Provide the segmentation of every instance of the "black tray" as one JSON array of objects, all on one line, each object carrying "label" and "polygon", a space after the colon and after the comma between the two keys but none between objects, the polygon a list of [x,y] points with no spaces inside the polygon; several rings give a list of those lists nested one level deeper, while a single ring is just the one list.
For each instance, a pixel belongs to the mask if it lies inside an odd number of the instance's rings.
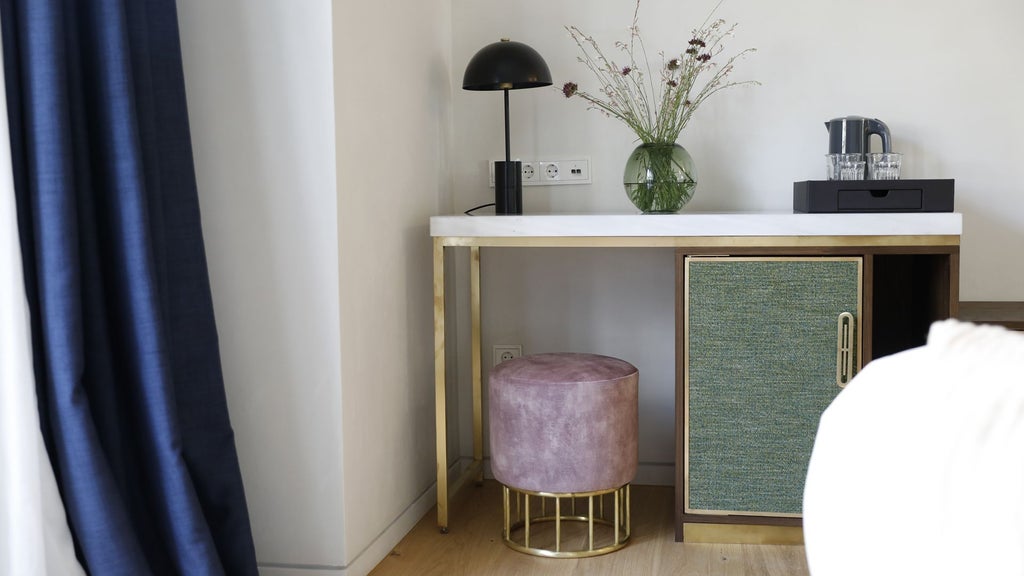
[{"label": "black tray", "polygon": [[917,179],[910,180],[803,181],[794,183],[794,213],[917,212],[953,212],[954,179]]}]

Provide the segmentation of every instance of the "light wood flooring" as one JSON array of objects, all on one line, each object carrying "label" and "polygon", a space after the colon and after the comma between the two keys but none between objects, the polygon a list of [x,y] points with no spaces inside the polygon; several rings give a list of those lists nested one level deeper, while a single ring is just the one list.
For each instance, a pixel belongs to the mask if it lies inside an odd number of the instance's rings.
[{"label": "light wood flooring", "polygon": [[700,544],[678,543],[674,541],[672,501],[673,489],[665,486],[632,486],[632,541],[623,549],[607,555],[582,559],[554,559],[534,557],[511,550],[501,541],[501,488],[495,481],[486,481],[482,487],[467,486],[451,505],[450,534],[440,534],[436,526],[436,510],[432,509],[372,572],[370,576],[510,576],[514,575],[665,576],[802,576],[808,574],[803,546]]}]

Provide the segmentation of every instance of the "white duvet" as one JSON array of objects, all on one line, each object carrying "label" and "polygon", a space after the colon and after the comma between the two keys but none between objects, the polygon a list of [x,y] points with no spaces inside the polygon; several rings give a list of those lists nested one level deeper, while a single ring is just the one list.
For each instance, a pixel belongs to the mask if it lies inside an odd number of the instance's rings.
[{"label": "white duvet", "polygon": [[804,496],[804,531],[808,561],[812,576],[945,575],[1024,575],[1024,335],[993,326],[980,326],[949,320],[932,325],[927,345],[870,362],[823,414],[809,467]]}]

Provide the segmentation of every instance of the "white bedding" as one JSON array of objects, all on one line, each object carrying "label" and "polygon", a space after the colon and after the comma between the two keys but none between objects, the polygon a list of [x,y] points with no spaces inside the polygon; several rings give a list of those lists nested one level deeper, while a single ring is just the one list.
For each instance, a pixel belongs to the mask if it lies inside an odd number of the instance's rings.
[{"label": "white bedding", "polygon": [[927,345],[873,361],[844,390],[822,416],[809,467],[804,496],[804,531],[808,561],[812,576],[867,575],[1024,575],[1024,335],[992,326],[980,326],[949,320],[932,325]]}]

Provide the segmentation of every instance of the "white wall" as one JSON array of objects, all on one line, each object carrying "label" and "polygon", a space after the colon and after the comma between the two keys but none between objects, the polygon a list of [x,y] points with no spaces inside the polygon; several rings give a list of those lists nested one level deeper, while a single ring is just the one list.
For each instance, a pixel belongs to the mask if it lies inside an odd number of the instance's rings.
[{"label": "white wall", "polygon": [[[624,36],[632,8],[628,1],[358,0],[353,2],[260,0],[178,1],[193,140],[227,390],[262,571],[267,575],[366,573],[432,502],[433,450],[430,263],[426,218],[488,201],[485,160],[502,155],[501,94],[462,92],[461,71],[475,50],[505,35],[529,43],[544,54],[558,82],[588,80],[561,25],[575,23],[607,41]],[[1014,138],[1024,123],[1013,102],[1024,86],[1024,75],[1011,59],[1024,51],[1016,29],[1024,20],[1024,6],[1013,0],[881,2],[728,0],[719,13],[742,24],[734,45],[760,48],[736,75],[761,80],[764,86],[721,94],[703,107],[682,140],[697,160],[702,180],[690,210],[790,210],[792,181],[820,177],[825,143],[823,120],[846,113],[878,116],[889,123],[909,177],[955,177],[966,224],[962,258],[962,295],[969,299],[1023,299],[1024,200],[1012,172],[1024,144]],[[658,249],[604,254],[589,251],[505,252],[486,252],[485,343],[522,343],[527,351],[565,349],[604,352],[633,360],[643,371],[641,455],[649,481],[669,478],[672,458],[672,254]],[[593,186],[526,190],[527,212],[630,212],[619,183],[622,164],[634,143],[628,130],[549,89],[513,92],[513,152],[520,157],[585,153],[595,161]],[[680,46],[711,4],[644,0],[641,24],[651,50]],[[887,20],[849,17],[853,11],[886,15]],[[853,60],[853,73],[841,74],[836,63]],[[880,54],[892,58],[890,71],[875,63]],[[465,412],[465,390],[451,408]],[[459,382],[469,382],[463,357]]]},{"label": "white wall", "polygon": [[261,571],[268,576],[367,573],[434,503],[432,304],[431,248],[427,217],[449,209],[451,188],[447,164],[450,135],[450,12],[447,0],[346,2],[343,9],[328,0],[297,2],[266,0],[180,1],[179,17],[198,182],[227,390]]},{"label": "white wall", "polygon": [[[756,47],[759,51],[736,68],[733,79],[758,79],[764,85],[719,93],[704,104],[680,139],[696,160],[700,185],[687,211],[792,211],[792,182],[822,178],[827,141],[824,120],[852,114],[881,117],[892,130],[894,150],[905,153],[905,178],[956,178],[956,209],[966,214],[961,260],[961,297],[967,300],[1024,300],[1024,182],[1016,172],[1024,150],[1024,117],[1019,108],[1024,72],[1015,60],[1024,52],[1024,4],[1017,0],[941,1],[726,0],[717,13],[740,24],[731,48]],[[496,343],[521,343],[526,353],[564,349],[609,353],[633,361],[641,370],[641,479],[663,481],[672,461],[673,338],[672,257],[670,251],[627,251],[602,255],[581,250],[550,254],[485,251],[484,350]],[[557,88],[569,79],[594,90],[593,79],[577,60],[576,47],[561,26],[577,24],[614,54],[613,40],[626,39],[634,4],[627,1],[453,0],[453,68],[461,71],[477,49],[504,36],[528,43],[544,56],[552,71],[555,87],[512,92],[512,155],[524,158],[588,155],[593,161],[593,186],[524,189],[525,212],[633,212],[621,187],[621,171],[635,138],[622,124],[563,97]],[[453,82],[455,213],[490,200],[485,161],[503,155],[500,93],[464,92],[457,76]],[[639,22],[650,56],[684,49],[690,33],[717,1],[643,0]],[[462,362],[462,382],[468,381],[468,367]]]},{"label": "white wall", "polygon": [[178,5],[192,134],[205,236],[229,404],[249,506],[259,564],[340,566],[345,563],[341,405],[342,401],[338,297],[338,240],[331,40],[331,6],[329,2],[277,2],[270,0],[180,0]]}]

